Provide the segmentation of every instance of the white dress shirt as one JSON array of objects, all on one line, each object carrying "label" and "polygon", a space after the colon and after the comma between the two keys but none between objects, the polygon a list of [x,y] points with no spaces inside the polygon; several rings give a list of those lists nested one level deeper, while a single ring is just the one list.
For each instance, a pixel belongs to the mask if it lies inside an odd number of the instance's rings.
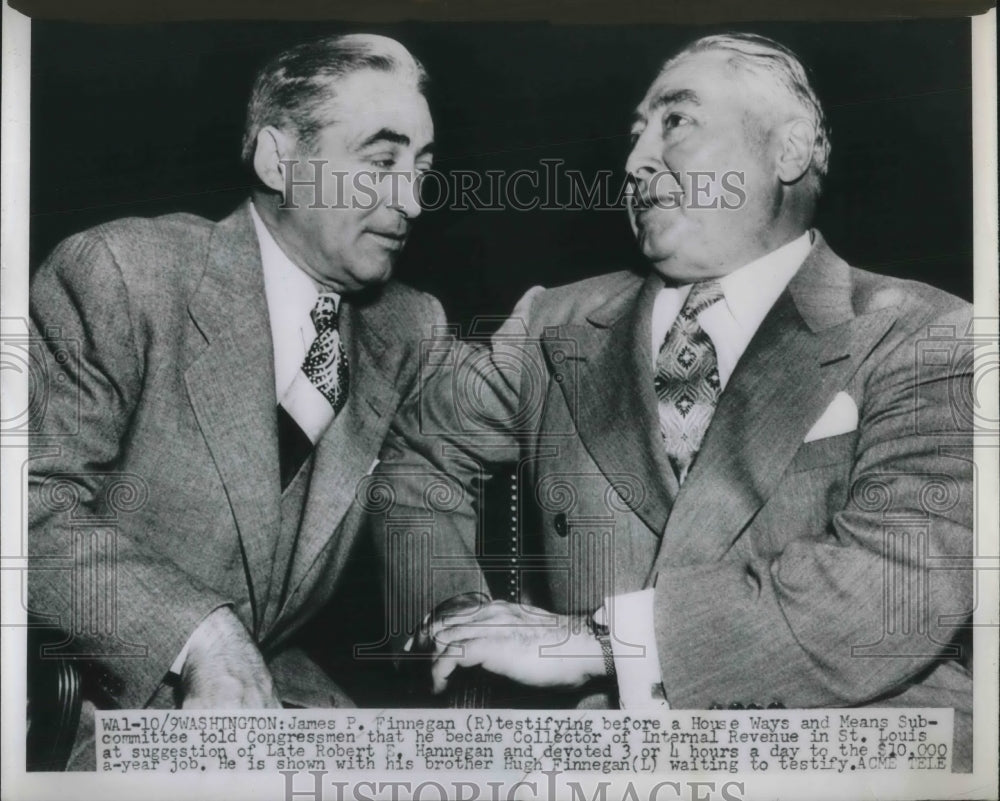
[{"label": "white dress shirt", "polygon": [[[283,252],[251,202],[250,211],[259,243],[274,354],[276,398],[280,400],[294,379],[316,337],[316,331],[310,315],[320,293],[314,281]],[[333,297],[339,309],[340,295],[326,292]]]},{"label": "white dress shirt", "polygon": [[[296,377],[317,334],[310,314],[320,293],[313,280],[284,253],[251,203],[250,212],[259,245],[273,346],[275,382],[275,405],[282,398]],[[189,648],[190,637],[171,666],[170,672],[180,676]],[[340,297],[334,293],[326,293],[333,296],[339,309]]]},{"label": "white dress shirt", "polygon": [[[765,317],[806,258],[812,246],[811,234],[807,232],[800,237],[719,279],[724,298],[701,311],[697,320],[711,340],[717,354],[720,383],[724,390],[746,348]],[[668,706],[669,688],[663,688],[655,637],[653,589],[648,589],[607,598],[595,618],[611,627],[620,701],[623,708]],[[687,285],[661,289],[654,301],[651,325],[652,376],[655,372],[658,354],[691,288]],[[638,649],[626,643],[643,643],[646,647]]]},{"label": "white dress shirt", "polygon": [[[724,299],[704,309],[698,316],[699,323],[711,340],[716,351],[721,388],[725,388],[741,356],[766,315],[807,256],[812,243],[807,231],[798,238],[719,279]],[[691,289],[691,285],[661,289],[655,300],[652,315],[652,365],[655,373],[657,357],[668,333]]]}]

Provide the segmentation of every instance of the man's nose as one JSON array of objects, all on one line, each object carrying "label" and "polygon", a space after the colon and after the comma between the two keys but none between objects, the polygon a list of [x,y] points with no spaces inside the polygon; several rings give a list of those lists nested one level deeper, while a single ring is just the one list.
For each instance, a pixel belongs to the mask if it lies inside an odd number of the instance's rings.
[{"label": "man's nose", "polygon": [[419,195],[419,182],[413,172],[404,172],[398,174],[399,180],[393,182],[388,205],[402,213],[407,219],[412,220],[419,216],[422,210]]},{"label": "man's nose", "polygon": [[626,172],[637,181],[648,183],[650,177],[663,167],[662,156],[650,126],[639,135],[626,161]]}]

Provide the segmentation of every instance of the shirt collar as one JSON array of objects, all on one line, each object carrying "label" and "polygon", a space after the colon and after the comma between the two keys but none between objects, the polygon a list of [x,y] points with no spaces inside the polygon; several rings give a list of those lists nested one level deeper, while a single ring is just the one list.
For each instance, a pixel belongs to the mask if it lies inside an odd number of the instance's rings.
[{"label": "shirt collar", "polygon": [[806,231],[800,237],[753,261],[719,279],[727,307],[740,328],[751,333],[755,331],[806,258],[812,246],[810,231]]},{"label": "shirt collar", "polygon": [[[311,277],[293,262],[281,248],[251,202],[250,212],[259,243],[265,283],[265,288],[272,313],[278,308],[287,314],[307,313],[313,308],[320,293]],[[327,291],[323,293],[332,296],[339,309],[340,298],[339,294]]]}]

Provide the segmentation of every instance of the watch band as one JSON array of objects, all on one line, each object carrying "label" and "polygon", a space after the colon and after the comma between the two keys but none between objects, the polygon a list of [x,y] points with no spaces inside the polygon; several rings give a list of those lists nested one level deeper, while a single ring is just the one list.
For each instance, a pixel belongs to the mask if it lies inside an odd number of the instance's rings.
[{"label": "watch band", "polygon": [[616,670],[614,658],[614,654],[611,642],[609,626],[597,623],[593,618],[588,618],[588,625],[592,634],[597,640],[601,648],[605,672],[605,677],[610,678],[616,677]]}]

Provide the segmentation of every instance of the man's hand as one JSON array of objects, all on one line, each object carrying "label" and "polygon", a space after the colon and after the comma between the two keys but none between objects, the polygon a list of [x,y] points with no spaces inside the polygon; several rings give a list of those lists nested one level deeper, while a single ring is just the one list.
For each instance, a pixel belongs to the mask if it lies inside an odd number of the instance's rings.
[{"label": "man's hand", "polygon": [[437,617],[431,624],[430,634],[434,642],[432,669],[433,692],[440,693],[447,687],[448,678],[455,668],[477,666],[525,685],[558,689],[576,689],[605,673],[601,647],[595,636],[590,632],[584,616],[557,615],[541,609],[499,601],[492,601],[471,612],[467,611]]},{"label": "man's hand", "polygon": [[191,636],[181,678],[183,698],[182,709],[209,708],[227,709],[237,708],[280,708],[281,704],[274,694],[272,678],[262,656],[239,619],[229,607],[220,607],[206,617]]}]

